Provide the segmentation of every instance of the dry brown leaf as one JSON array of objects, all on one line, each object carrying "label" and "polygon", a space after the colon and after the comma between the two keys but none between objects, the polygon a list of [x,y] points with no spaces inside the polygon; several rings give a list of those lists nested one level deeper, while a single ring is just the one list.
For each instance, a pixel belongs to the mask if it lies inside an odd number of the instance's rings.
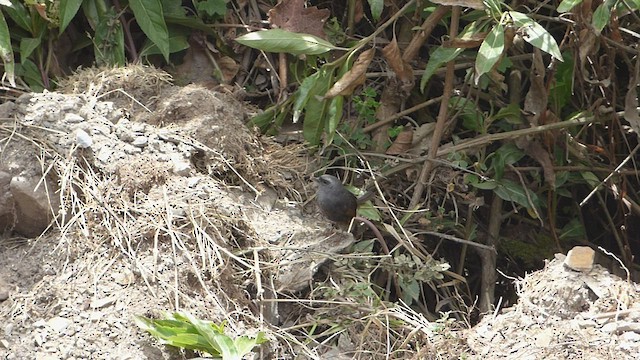
[{"label": "dry brown leaf", "polygon": [[533,56],[533,62],[530,75],[531,81],[531,86],[525,98],[524,109],[525,113],[529,114],[528,119],[531,126],[538,126],[540,117],[547,108],[548,98],[547,90],[544,82],[545,68],[540,49],[535,48]]},{"label": "dry brown leaf", "polygon": [[407,152],[411,149],[413,140],[413,128],[407,127],[399,134],[395,140],[387,150],[385,154],[392,155],[398,155],[403,154]]},{"label": "dry brown leaf", "polygon": [[237,74],[241,66],[232,58],[227,56],[222,56],[221,58],[217,59],[217,61],[219,68],[222,73],[222,79],[224,84],[230,84],[233,80]]},{"label": "dry brown leaf", "polygon": [[354,19],[354,24],[356,24],[360,22],[364,16],[364,11],[363,0],[356,0],[355,4]]},{"label": "dry brown leaf", "polygon": [[365,83],[366,77],[365,75],[369,65],[372,60],[376,50],[372,48],[361,53],[353,65],[351,69],[344,74],[332,87],[325,95],[325,99],[329,99],[339,95],[348,96],[352,94],[356,87],[357,87]]},{"label": "dry brown leaf", "polygon": [[432,0],[433,3],[442,5],[447,6],[458,6],[471,8],[476,9],[483,9],[485,8],[482,0]]},{"label": "dry brown leaf", "polygon": [[448,40],[444,41],[443,45],[444,47],[459,48],[476,48],[480,46],[486,37],[487,32],[480,32],[482,33],[473,34],[465,38],[461,38],[457,37],[452,40]]},{"label": "dry brown leaf", "polygon": [[304,0],[282,0],[274,7],[268,11],[268,18],[269,22],[272,26],[292,32],[310,34],[326,40],[326,35],[323,28],[326,21],[330,15],[330,9],[318,9],[316,6],[304,8]]},{"label": "dry brown leaf", "polygon": [[403,60],[396,38],[394,37],[392,41],[386,46],[382,49],[382,53],[389,65],[396,75],[403,83],[408,81],[413,82],[413,74],[411,66]]},{"label": "dry brown leaf", "polygon": [[625,97],[625,101],[624,118],[629,122],[631,127],[635,132],[636,136],[640,136],[640,115],[638,111],[638,104],[637,87],[640,82],[638,78],[640,71],[640,59],[636,58],[635,69],[633,76],[631,76],[629,80],[628,89],[627,93]]},{"label": "dry brown leaf", "polygon": [[579,44],[580,44],[578,53],[579,63],[580,69],[584,69],[589,64],[586,60],[587,56],[591,55],[597,51],[596,44],[597,36],[594,31],[588,28],[582,29],[579,34]]}]

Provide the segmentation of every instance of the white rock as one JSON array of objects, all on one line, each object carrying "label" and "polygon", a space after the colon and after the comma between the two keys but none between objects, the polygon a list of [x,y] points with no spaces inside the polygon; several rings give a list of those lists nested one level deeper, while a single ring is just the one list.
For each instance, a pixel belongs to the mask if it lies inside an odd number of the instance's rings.
[{"label": "white rock", "polygon": [[79,123],[85,121],[85,119],[81,116],[77,114],[71,113],[66,113],[64,119],[65,122],[72,123]]},{"label": "white rock", "polygon": [[81,129],[77,129],[79,130],[76,130],[76,142],[79,147],[85,149],[83,148],[88,148],[92,146],[93,142],[91,136]]},{"label": "white rock", "polygon": [[68,319],[60,317],[54,317],[47,321],[47,324],[50,328],[59,333],[62,333],[68,326],[72,324],[72,321]]}]

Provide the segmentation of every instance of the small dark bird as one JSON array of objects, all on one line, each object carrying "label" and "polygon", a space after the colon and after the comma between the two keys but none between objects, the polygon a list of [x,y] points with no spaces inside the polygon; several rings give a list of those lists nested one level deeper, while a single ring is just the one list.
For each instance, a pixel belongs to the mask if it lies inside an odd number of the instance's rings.
[{"label": "small dark bird", "polygon": [[356,216],[356,210],[358,206],[357,198],[343,186],[339,179],[334,176],[325,174],[314,179],[318,186],[316,195],[318,205],[324,215],[330,220],[335,222],[346,223],[350,222],[352,218]]}]

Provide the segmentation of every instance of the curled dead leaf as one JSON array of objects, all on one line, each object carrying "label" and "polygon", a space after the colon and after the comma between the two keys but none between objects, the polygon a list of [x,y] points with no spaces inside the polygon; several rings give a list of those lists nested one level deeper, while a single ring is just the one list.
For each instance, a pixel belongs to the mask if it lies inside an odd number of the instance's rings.
[{"label": "curled dead leaf", "polygon": [[446,6],[458,6],[471,8],[476,9],[483,9],[485,8],[482,0],[432,0],[433,3]]},{"label": "curled dead leaf", "polygon": [[277,5],[268,11],[268,21],[272,26],[292,32],[310,34],[326,40],[326,35],[323,28],[326,21],[330,15],[330,9],[320,9],[316,6],[308,7],[304,6],[304,0],[280,0]]},{"label": "curled dead leaf", "polygon": [[413,128],[407,127],[397,136],[395,140],[387,150],[385,154],[392,155],[398,155],[403,154],[407,152],[411,149],[413,140]]},{"label": "curled dead leaf", "polygon": [[403,60],[402,55],[397,42],[395,36],[392,41],[386,46],[382,49],[382,53],[384,57],[387,61],[389,65],[396,75],[398,79],[402,82],[413,82],[413,74],[411,66]]},{"label": "curled dead leaf", "polygon": [[353,65],[351,69],[344,74],[332,87],[324,96],[325,99],[330,99],[339,95],[344,96],[348,96],[352,94],[356,87],[357,87],[365,83],[366,78],[365,74],[369,65],[372,60],[376,50],[372,48],[361,53]]}]

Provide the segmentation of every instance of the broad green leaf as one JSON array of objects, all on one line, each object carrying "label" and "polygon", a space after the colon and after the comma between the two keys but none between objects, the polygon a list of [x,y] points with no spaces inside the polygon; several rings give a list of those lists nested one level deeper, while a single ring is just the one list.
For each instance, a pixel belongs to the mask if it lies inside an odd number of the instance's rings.
[{"label": "broad green leaf", "polygon": [[593,172],[585,171],[581,171],[580,173],[582,177],[585,181],[588,184],[592,187],[599,186],[601,181]]},{"label": "broad green leaf", "polygon": [[59,34],[62,34],[66,29],[70,22],[76,15],[83,1],[84,0],[60,0],[59,12],[60,20],[59,18],[60,23],[59,28]]},{"label": "broad green leaf", "polygon": [[492,17],[496,19],[499,19],[502,13],[502,2],[499,0],[485,0],[483,2]]},{"label": "broad green leaf", "polygon": [[31,91],[36,92],[42,92],[45,88],[43,81],[42,75],[37,65],[31,60],[27,59],[19,64],[16,64],[16,72],[28,85]]},{"label": "broad green leaf", "polygon": [[585,233],[585,228],[578,218],[573,218],[563,227],[558,238],[562,239],[566,239],[570,238],[577,239],[584,239],[586,234]]},{"label": "broad green leaf", "polygon": [[330,102],[321,98],[331,86],[333,77],[333,71],[328,71],[324,69],[320,70],[321,75],[314,87],[310,92],[309,99],[305,107],[305,114],[303,126],[303,135],[306,141],[313,145],[318,145],[321,139],[322,133],[325,128],[325,123],[327,120],[327,116]]},{"label": "broad green leaf", "polygon": [[455,59],[463,50],[459,48],[447,48],[440,46],[433,51],[426,66],[424,73],[421,79],[420,86],[421,91],[423,91],[428,81],[433,74],[444,64]]},{"label": "broad green leaf", "polygon": [[102,1],[100,0],[86,0],[81,3],[84,16],[87,20],[91,28],[94,30],[96,29],[100,21],[101,16],[99,11],[96,5],[96,1]]},{"label": "broad green leaf", "polygon": [[124,43],[124,33],[122,27],[121,22],[117,20],[117,15],[112,7],[100,19],[95,31],[94,40],[94,54],[98,65],[124,66],[125,62]]},{"label": "broad green leaf", "polygon": [[236,360],[241,360],[241,356],[239,355],[234,343],[232,339],[226,335],[220,333],[214,335],[213,340],[215,344],[214,348],[215,347],[219,349],[223,359]]},{"label": "broad green leaf", "polygon": [[492,121],[503,119],[506,119],[507,123],[512,124],[521,124],[522,122],[521,114],[521,110],[518,104],[510,104],[500,109],[493,118]]},{"label": "broad green leaf", "polygon": [[357,213],[359,216],[363,217],[372,221],[381,221],[382,219],[380,212],[374,205],[370,200],[363,203],[358,206]]},{"label": "broad green leaf", "polygon": [[557,70],[554,76],[555,80],[550,89],[549,99],[549,103],[555,111],[555,113],[561,113],[561,111],[573,95],[574,75],[574,60],[572,55],[569,51],[564,54],[565,58],[565,62],[557,64]]},{"label": "broad green leaf", "polygon": [[166,22],[169,23],[168,17],[178,18],[182,18],[187,19],[187,13],[186,8],[182,6],[182,1],[172,0],[160,0],[163,12],[164,17]]},{"label": "broad green leaf", "polygon": [[576,6],[582,3],[583,0],[563,0],[559,5],[557,9],[558,14],[559,13],[564,13],[571,10],[572,9]]},{"label": "broad green leaf", "polygon": [[[528,209],[535,208],[539,203],[537,195],[533,192],[528,192],[519,184],[507,179],[503,179],[499,182],[499,186],[494,189],[494,193],[504,200],[513,202],[522,206]],[[529,198],[532,198],[530,203]]]},{"label": "broad green leaf", "polygon": [[[177,35],[169,38],[170,49],[170,53],[175,53],[189,48],[189,44],[185,35]],[[153,43],[149,42],[140,52],[140,57],[152,55],[161,54],[160,49]]]},{"label": "broad green leaf", "polygon": [[11,40],[10,35],[4,14],[0,10],[0,56],[2,59],[4,66],[4,73],[12,86],[16,87],[15,78],[15,65],[13,51],[11,45]]},{"label": "broad green leaf", "polygon": [[258,343],[258,339],[248,338],[250,337],[244,336],[240,336],[234,340],[234,347],[236,348],[238,355],[242,356],[251,352],[251,351]]},{"label": "broad green leaf", "polygon": [[331,144],[333,141],[337,127],[342,119],[343,112],[344,96],[336,96],[330,100],[330,102],[327,116],[326,133],[326,138],[325,145]]},{"label": "broad green leaf", "polygon": [[377,21],[379,20],[383,10],[384,4],[384,0],[368,0],[371,12],[372,15],[374,20]]},{"label": "broad green leaf", "polygon": [[296,33],[287,31],[280,29],[269,29],[271,30],[257,31],[246,34],[234,39],[241,44],[253,48],[269,52],[282,53],[289,53],[295,55],[314,55],[324,53],[336,48],[332,44],[325,40],[309,34]]},{"label": "broad green leaf", "polygon": [[476,86],[480,76],[490,71],[500,58],[504,50],[504,26],[501,24],[497,24],[486,37],[479,48],[478,55],[476,58],[475,69],[475,80]]},{"label": "broad green leaf", "polygon": [[512,143],[506,143],[494,152],[492,158],[491,167],[495,173],[494,178],[498,180],[502,179],[504,172],[505,166],[513,164],[519,160],[524,157],[524,153]]},{"label": "broad green leaf", "polygon": [[458,113],[463,120],[462,124],[464,128],[481,133],[485,133],[484,124],[484,116],[473,101],[463,97],[457,96],[452,96],[449,101],[450,107],[454,112]]},{"label": "broad green leaf", "polygon": [[32,26],[31,19],[29,12],[24,5],[24,1],[16,1],[11,1],[12,6],[2,6],[3,12],[6,12],[9,16],[18,26],[32,34],[36,33]]},{"label": "broad green leaf", "polygon": [[487,181],[471,183],[470,184],[476,188],[483,190],[492,190],[496,189],[499,185],[499,183],[494,180],[489,180]]},{"label": "broad green leaf", "polygon": [[297,123],[310,97],[316,93],[312,92],[316,86],[320,78],[324,78],[325,72],[322,68],[321,70],[305,78],[302,83],[298,88],[295,94],[296,98],[293,107],[293,123]]},{"label": "broad green leaf", "polygon": [[167,62],[169,62],[169,56],[170,50],[168,29],[164,19],[162,6],[160,0],[130,0],[129,4],[134,14],[137,23],[148,38],[157,46]]},{"label": "broad green leaf", "polygon": [[196,8],[199,12],[203,12],[209,16],[215,16],[222,17],[226,14],[227,8],[225,0],[205,0],[196,2]]},{"label": "broad green leaf", "polygon": [[563,59],[556,41],[546,29],[526,15],[515,11],[510,11],[509,14],[514,21],[515,25],[524,31],[523,39],[532,45],[548,53],[557,59],[563,62]]},{"label": "broad green leaf", "polygon": [[592,24],[599,34],[609,22],[611,17],[611,10],[615,1],[606,0],[597,7],[593,14],[592,20]]},{"label": "broad green leaf", "polygon": [[20,42],[20,57],[22,61],[23,61],[29,58],[29,57],[36,48],[41,45],[41,40],[37,38],[22,38]]}]

